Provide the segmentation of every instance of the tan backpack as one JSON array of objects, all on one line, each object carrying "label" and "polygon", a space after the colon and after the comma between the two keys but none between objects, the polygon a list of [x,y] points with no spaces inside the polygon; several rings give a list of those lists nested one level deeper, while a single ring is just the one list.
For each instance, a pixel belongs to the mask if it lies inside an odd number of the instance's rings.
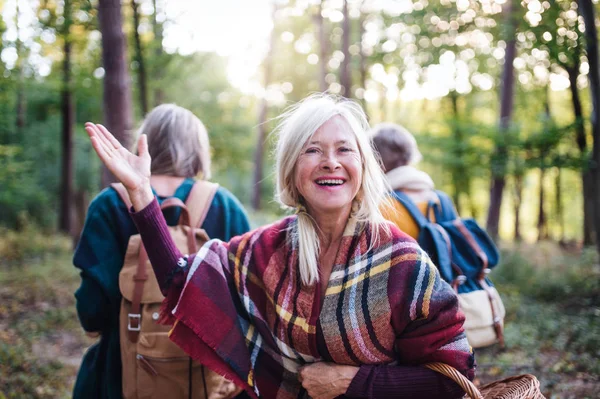
[{"label": "tan backpack", "polygon": [[[180,348],[169,339],[168,333],[172,326],[158,324],[160,308],[164,297],[161,292],[139,234],[130,237],[122,269],[119,276],[119,287],[123,297],[120,312],[120,341],[122,365],[122,378],[123,398],[128,399],[155,398],[159,399],[174,398],[217,399],[231,398],[242,392],[232,382],[204,367],[192,359]],[[185,204],[179,199],[174,197],[164,200],[161,206],[161,210],[174,207],[182,208],[178,225],[168,227],[170,234],[181,253],[193,254],[209,239],[205,231],[200,228],[206,216],[218,185],[204,181],[197,181],[192,188]],[[129,209],[131,205],[126,189],[122,184],[111,184]]]}]

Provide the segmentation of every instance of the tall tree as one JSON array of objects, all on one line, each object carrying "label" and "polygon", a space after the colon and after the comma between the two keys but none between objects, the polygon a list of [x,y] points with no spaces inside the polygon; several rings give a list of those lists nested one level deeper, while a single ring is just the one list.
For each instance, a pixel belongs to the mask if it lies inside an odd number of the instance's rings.
[{"label": "tall tree", "polygon": [[[576,9],[576,1],[564,1],[550,0],[550,6],[542,14],[542,20],[538,26],[530,30],[536,37],[536,49],[546,51],[552,68],[560,68],[567,72],[570,84],[571,102],[575,120],[575,140],[582,158],[589,157],[584,118],[577,82],[580,74],[581,59],[585,45],[585,35],[578,21],[578,14],[573,15],[572,9]],[[585,246],[593,245],[595,241],[593,194],[592,190],[593,178],[588,164],[581,169],[583,205],[583,241]],[[564,34],[551,33],[559,30],[563,30]]]},{"label": "tall tree", "polygon": [[[125,148],[130,148],[132,140],[129,133],[132,126],[132,104],[130,86],[130,78],[127,66],[126,43],[122,28],[121,0],[98,0],[98,11],[99,25],[102,35],[102,52],[103,66],[105,71],[103,100],[104,106],[104,119],[106,126],[122,144]],[[102,185],[106,186],[115,179],[105,166],[103,167],[102,176]]]},{"label": "tall tree", "polygon": [[326,80],[327,70],[327,62],[329,49],[324,20],[322,15],[323,7],[323,2],[321,1],[318,6],[314,15],[313,16],[313,20],[316,27],[318,37],[319,47],[319,89],[322,93],[327,90],[327,84]]},{"label": "tall tree", "polygon": [[21,131],[25,125],[26,100],[24,90],[24,72],[26,51],[21,38],[20,23],[20,14],[19,1],[16,1],[16,13],[15,17],[16,35],[16,40],[15,44],[17,56],[16,72],[17,76],[16,95],[16,122],[17,132]]},{"label": "tall tree", "polygon": [[153,99],[154,106],[161,105],[164,101],[164,92],[160,84],[162,77],[162,61],[164,58],[162,42],[163,36],[162,24],[158,22],[158,17],[157,0],[153,0],[153,7],[154,9],[152,22],[154,38],[154,54],[155,58],[153,70],[153,80],[159,84],[155,84]]},{"label": "tall tree", "polygon": [[[501,135],[506,133],[510,127],[513,110],[514,84],[514,69],[513,64],[516,53],[516,21],[513,13],[515,0],[509,0],[505,3],[503,11],[506,20],[505,29],[506,44],[502,82],[500,104],[500,111],[499,130]],[[490,203],[487,220],[487,229],[493,238],[498,238],[500,214],[503,193],[505,185],[505,169],[507,158],[507,150],[502,138],[499,138],[496,145],[496,150],[491,169]]]},{"label": "tall tree", "polygon": [[[271,82],[272,76],[273,57],[275,45],[276,27],[274,26],[270,36],[270,47],[264,62],[264,81],[265,93],[263,97],[260,101],[259,110],[258,132],[254,162],[254,180],[252,198],[252,206],[254,210],[259,210],[261,206],[261,192],[263,176],[264,150],[266,136],[268,105],[266,90]],[[274,22],[277,8],[274,5],[273,17]]]},{"label": "tall tree", "polygon": [[342,52],[344,56],[340,69],[340,83],[342,87],[342,93],[344,97],[349,98],[351,97],[351,84],[350,57],[351,57],[349,49],[350,45],[351,26],[350,22],[348,6],[348,0],[344,0],[343,4],[342,39]]},{"label": "tall tree", "polygon": [[139,96],[140,108],[144,117],[148,112],[147,85],[147,81],[145,64],[141,39],[139,33],[140,20],[139,9],[139,3],[135,0],[131,0],[132,13],[133,19],[133,29],[135,48],[135,60],[137,64],[137,83],[139,87]]},{"label": "tall tree", "polygon": [[589,75],[590,89],[592,104],[591,120],[593,141],[591,171],[593,178],[592,191],[594,200],[594,216],[596,235],[596,244],[599,255],[600,253],[600,167],[600,78],[598,52],[598,40],[597,31],[595,23],[596,18],[595,15],[594,3],[590,0],[578,0],[580,13],[584,20],[587,51],[587,56],[589,64]]},{"label": "tall tree", "polygon": [[62,138],[61,142],[62,152],[62,161],[60,208],[59,229],[65,233],[71,233],[71,223],[73,188],[73,135],[75,119],[74,116],[74,104],[72,92],[71,65],[72,39],[70,35],[70,30],[72,23],[72,0],[64,0],[63,7],[63,22],[61,30],[61,34],[63,37],[63,64],[62,101]]}]

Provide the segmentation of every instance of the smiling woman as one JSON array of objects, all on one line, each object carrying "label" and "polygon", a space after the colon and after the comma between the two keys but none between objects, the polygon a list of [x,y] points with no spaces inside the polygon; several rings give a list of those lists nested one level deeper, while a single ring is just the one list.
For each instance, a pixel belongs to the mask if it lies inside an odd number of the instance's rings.
[{"label": "smiling woman", "polygon": [[176,323],[169,337],[195,359],[234,382],[251,397],[311,398],[358,397],[383,398],[401,397],[460,398],[464,392],[452,381],[420,365],[430,362],[444,362],[472,379],[474,375],[474,358],[462,328],[464,320],[452,288],[442,280],[428,257],[415,242],[384,219],[378,209],[386,197],[387,186],[366,133],[368,125],[363,111],[357,103],[327,95],[314,95],[295,106],[282,116],[277,147],[277,198],[285,206],[296,209],[296,214],[226,242],[210,241],[196,254],[185,256],[178,251],[168,233],[157,203],[147,183],[148,171],[140,167],[139,158],[149,158],[142,136],[139,157],[129,153],[105,130],[86,127],[95,149],[106,165],[127,188],[135,211],[132,216],[140,232],[165,299],[162,320]]}]

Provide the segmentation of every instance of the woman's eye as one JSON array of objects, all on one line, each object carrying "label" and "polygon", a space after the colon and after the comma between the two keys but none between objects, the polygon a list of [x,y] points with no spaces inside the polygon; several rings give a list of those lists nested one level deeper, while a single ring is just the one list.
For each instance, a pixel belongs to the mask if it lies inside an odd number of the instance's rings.
[{"label": "woman's eye", "polygon": [[305,153],[309,154],[313,153],[317,153],[318,151],[318,149],[314,148],[309,148],[305,150]]},{"label": "woman's eye", "polygon": [[342,152],[352,152],[353,150],[351,148],[345,147],[341,147],[340,150]]}]

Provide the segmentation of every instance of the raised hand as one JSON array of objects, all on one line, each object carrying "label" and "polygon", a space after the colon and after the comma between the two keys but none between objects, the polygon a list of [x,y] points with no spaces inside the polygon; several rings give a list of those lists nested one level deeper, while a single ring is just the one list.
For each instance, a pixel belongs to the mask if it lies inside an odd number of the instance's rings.
[{"label": "raised hand", "polygon": [[148,151],[146,135],[141,135],[138,141],[138,156],[132,153],[121,145],[119,141],[101,124],[94,124],[89,122],[85,124],[85,129],[89,136],[94,149],[104,164],[125,187],[128,191],[131,200],[135,210],[140,210],[153,200],[153,196],[150,184],[150,163],[151,159]]}]

